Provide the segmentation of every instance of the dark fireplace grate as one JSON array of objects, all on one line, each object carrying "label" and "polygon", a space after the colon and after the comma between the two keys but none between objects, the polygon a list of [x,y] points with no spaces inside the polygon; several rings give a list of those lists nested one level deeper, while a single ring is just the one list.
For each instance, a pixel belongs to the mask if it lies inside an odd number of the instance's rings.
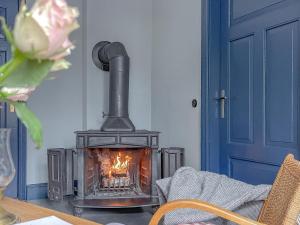
[{"label": "dark fireplace grate", "polygon": [[[158,132],[143,130],[115,132],[105,132],[97,130],[90,130],[88,131],[80,131],[76,132],[77,142],[78,188],[76,199],[71,203],[74,207],[74,212],[77,216],[83,208],[125,208],[149,206],[154,206],[158,204],[157,194],[155,184],[156,180],[160,178],[161,172],[161,164],[160,152],[158,148],[159,145]],[[109,176],[109,168],[116,164],[116,156],[119,156],[121,165],[125,160],[127,155],[128,163],[128,167],[120,166],[119,170],[111,171],[111,176]],[[112,176],[115,180],[108,181]],[[120,151],[122,154],[118,155]]]},{"label": "dark fireplace grate", "polygon": [[90,199],[96,198],[96,199],[120,197],[150,197],[151,181],[151,172],[149,172],[151,167],[151,149],[147,148],[112,148],[114,149],[106,148],[99,148],[95,149],[91,148],[87,148],[85,151],[85,194]]}]

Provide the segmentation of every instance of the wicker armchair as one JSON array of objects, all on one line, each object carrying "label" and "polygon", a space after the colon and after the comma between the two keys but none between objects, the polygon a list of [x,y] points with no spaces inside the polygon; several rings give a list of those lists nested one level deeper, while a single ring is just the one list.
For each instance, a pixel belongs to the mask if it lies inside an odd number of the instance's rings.
[{"label": "wicker armchair", "polygon": [[285,159],[278,173],[269,195],[262,208],[257,222],[256,221],[246,218],[228,210],[197,200],[179,200],[167,203],[159,208],[150,221],[149,225],[157,225],[162,217],[169,212],[179,208],[191,208],[208,212],[241,225],[295,225],[300,211],[300,162],[294,159],[294,156],[290,154]]}]

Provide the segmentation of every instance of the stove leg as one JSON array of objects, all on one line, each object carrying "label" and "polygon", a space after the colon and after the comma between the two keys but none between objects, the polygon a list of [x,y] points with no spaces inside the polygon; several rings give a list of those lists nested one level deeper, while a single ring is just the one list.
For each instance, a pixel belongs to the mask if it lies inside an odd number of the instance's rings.
[{"label": "stove leg", "polygon": [[81,217],[83,212],[83,209],[79,207],[73,207],[73,215],[77,217]]}]

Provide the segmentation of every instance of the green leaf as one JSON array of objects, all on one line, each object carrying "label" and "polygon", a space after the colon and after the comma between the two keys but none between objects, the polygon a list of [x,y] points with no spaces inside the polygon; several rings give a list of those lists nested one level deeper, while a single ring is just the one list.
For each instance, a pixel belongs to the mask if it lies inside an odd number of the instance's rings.
[{"label": "green leaf", "polygon": [[7,62],[5,65],[4,63],[1,67],[0,65],[0,74],[4,72],[3,71],[7,69],[8,66]]},{"label": "green leaf", "polygon": [[27,129],[32,139],[36,145],[36,146],[39,150],[42,146],[43,144],[43,135],[41,122],[39,120],[31,110],[27,107],[26,103],[22,102],[8,102],[13,105],[14,105],[18,118],[20,119]]},{"label": "green leaf", "polygon": [[6,38],[11,45],[15,44],[14,43],[13,35],[12,34],[8,27],[4,18],[5,17],[0,17],[0,21],[1,23],[2,29]]},{"label": "green leaf", "polygon": [[0,79],[0,84],[10,76],[12,72],[14,72],[20,65],[26,61],[26,57],[24,55],[20,54],[15,54],[15,56],[11,58],[8,62],[1,67],[0,68],[0,74],[1,72]]},{"label": "green leaf", "polygon": [[0,86],[11,87],[36,87],[41,84],[42,81],[46,78],[52,67],[54,62],[49,60],[45,60],[41,61],[29,59],[27,58],[19,65],[14,70],[10,72],[10,74],[5,80],[0,83]]}]

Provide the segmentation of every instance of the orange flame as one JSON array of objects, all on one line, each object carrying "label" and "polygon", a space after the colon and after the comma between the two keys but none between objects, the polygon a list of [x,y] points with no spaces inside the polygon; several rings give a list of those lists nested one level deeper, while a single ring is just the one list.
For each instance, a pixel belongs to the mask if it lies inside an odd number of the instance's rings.
[{"label": "orange flame", "polygon": [[111,168],[112,168],[112,171],[109,172],[109,177],[111,177],[112,173],[116,173],[119,174],[124,173],[125,175],[129,167],[129,164],[132,158],[131,157],[127,155],[123,158],[122,157],[121,153],[118,153],[118,154],[115,159]]}]

